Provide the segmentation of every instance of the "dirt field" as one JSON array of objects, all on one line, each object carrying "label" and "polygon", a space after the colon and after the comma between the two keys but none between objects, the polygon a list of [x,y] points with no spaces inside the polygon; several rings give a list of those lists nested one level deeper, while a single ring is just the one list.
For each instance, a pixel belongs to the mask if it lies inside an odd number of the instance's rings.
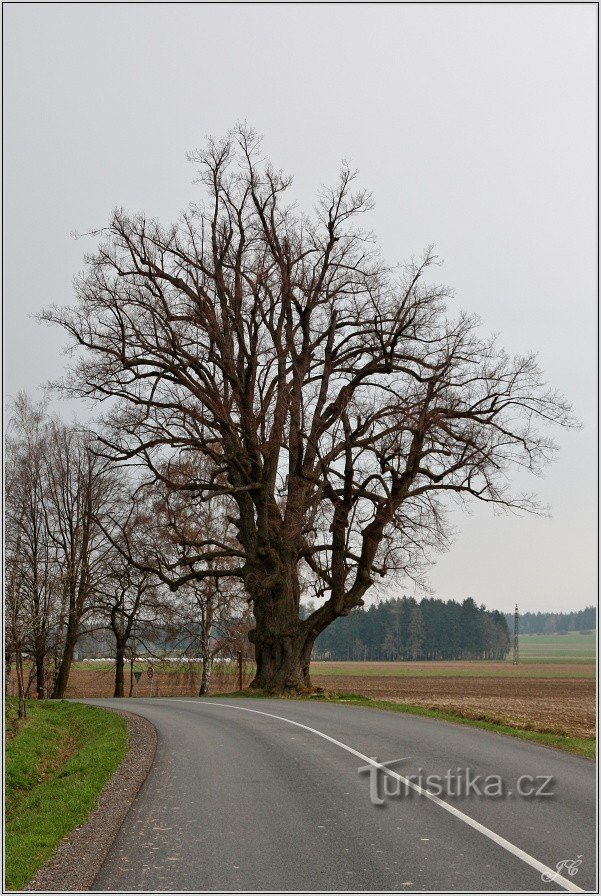
[{"label": "dirt field", "polygon": [[384,699],[458,713],[469,718],[490,720],[521,728],[586,737],[595,735],[595,680],[588,678],[521,678],[481,677],[462,675],[453,677],[447,673],[441,677],[373,674],[365,675],[321,674],[317,667],[311,675],[314,685],[338,692],[362,694],[373,699]]}]

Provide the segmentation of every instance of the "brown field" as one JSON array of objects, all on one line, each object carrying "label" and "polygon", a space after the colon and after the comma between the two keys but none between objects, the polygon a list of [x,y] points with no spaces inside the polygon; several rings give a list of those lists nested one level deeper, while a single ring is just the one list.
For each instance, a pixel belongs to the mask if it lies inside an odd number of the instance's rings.
[{"label": "brown field", "polygon": [[[385,700],[455,713],[467,718],[488,720],[524,729],[589,738],[595,734],[595,666],[590,664],[544,663],[514,667],[506,663],[478,662],[400,663],[343,663],[315,662],[312,666],[312,684],[327,691],[360,694],[373,699]],[[114,673],[111,663],[81,663],[74,664],[66,697],[109,697],[113,693]],[[198,692],[200,673],[198,667],[164,663],[155,665],[153,696],[195,696]],[[238,690],[237,669],[232,665],[215,668],[210,691],[217,693]],[[133,696],[149,696],[149,684],[145,672],[146,664],[139,663],[136,668],[144,671],[138,684],[134,686]],[[244,667],[243,686],[248,686],[253,674],[252,664]],[[126,695],[129,689],[129,666],[126,672]]]},{"label": "brown field", "polygon": [[448,669],[442,677],[374,674],[365,675],[321,674],[317,667],[311,676],[314,685],[337,692],[361,694],[373,699],[382,699],[456,713],[464,717],[492,721],[525,729],[584,737],[595,736],[595,680],[588,678],[494,677],[488,674],[482,677],[475,675],[450,675]]}]

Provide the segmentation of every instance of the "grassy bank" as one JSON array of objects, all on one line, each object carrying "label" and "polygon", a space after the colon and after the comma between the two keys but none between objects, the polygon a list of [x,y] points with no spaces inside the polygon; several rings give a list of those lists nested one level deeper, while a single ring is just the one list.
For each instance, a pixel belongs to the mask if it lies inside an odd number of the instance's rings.
[{"label": "grassy bank", "polygon": [[96,707],[57,701],[27,701],[27,720],[18,722],[15,717],[15,700],[7,700],[6,787],[6,889],[21,889],[50,856],[56,846],[71,830],[85,821],[96,803],[97,797],[124,757],[127,749],[127,732],[125,720],[118,715]]},{"label": "grassy bank", "polygon": [[[513,727],[484,718],[474,719],[455,713],[434,710],[419,706],[383,700],[375,700],[356,694],[317,693],[312,695],[296,697],[289,699],[311,700],[357,706],[386,711],[417,715],[462,724],[556,748],[560,750],[594,760],[596,755],[596,738],[578,737]],[[272,696],[259,691],[244,691],[220,695],[230,697],[264,698]]]}]

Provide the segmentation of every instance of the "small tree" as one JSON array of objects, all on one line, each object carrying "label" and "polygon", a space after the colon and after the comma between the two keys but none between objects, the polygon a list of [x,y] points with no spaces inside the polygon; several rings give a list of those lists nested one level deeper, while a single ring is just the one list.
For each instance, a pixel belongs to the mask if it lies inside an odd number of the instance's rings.
[{"label": "small tree", "polygon": [[[52,643],[52,634],[56,627],[59,575],[53,542],[49,531],[48,442],[50,422],[41,405],[34,405],[25,393],[21,393],[13,404],[6,442],[6,536],[5,540],[7,568],[11,570],[10,578],[12,582],[18,582],[18,607],[13,607],[12,612],[18,612],[22,627],[23,645],[31,655],[35,670],[36,693],[42,699],[45,695],[46,662]],[[17,591],[10,599],[17,600]]]},{"label": "small tree", "polygon": [[200,653],[201,663],[201,675],[199,689],[199,697],[209,693],[214,660],[216,656],[230,651],[231,643],[231,628],[233,623],[244,611],[239,599],[239,589],[234,589],[216,579],[206,579],[200,582],[192,581],[180,589],[172,621],[175,642],[185,643],[185,651],[193,654]]},{"label": "small tree", "polygon": [[110,573],[101,593],[100,601],[115,641],[115,676],[114,697],[125,697],[125,661],[128,648],[132,649],[132,664],[133,662],[133,642],[136,624],[143,615],[145,625],[149,623],[151,614],[154,618],[159,618],[160,603],[158,598],[156,585],[151,574],[139,571],[120,557],[112,560]]},{"label": "small tree", "polygon": [[99,587],[106,577],[112,546],[100,522],[110,513],[115,498],[117,483],[108,464],[91,451],[89,433],[52,420],[49,429],[46,463],[47,471],[47,498],[48,532],[52,543],[59,577],[60,601],[56,631],[56,664],[52,698],[62,699],[66,691],[75,648],[84,620],[94,612]]},{"label": "small tree", "polygon": [[[154,523],[149,533],[152,548],[145,551],[147,568],[167,571],[188,566],[193,568],[198,557],[204,554],[208,571],[215,567],[220,573],[235,565],[235,555],[239,553],[227,512],[227,501],[223,496],[213,495],[210,500],[204,500],[194,491],[190,494],[188,487],[191,478],[201,481],[217,477],[219,471],[208,469],[207,459],[201,456],[181,462],[178,471],[173,463],[164,472],[164,480],[141,493],[151,507],[149,514]],[[185,644],[186,651],[200,652],[202,666],[199,696],[208,694],[214,657],[227,644],[232,621],[243,615],[244,591],[238,578],[221,575],[193,578],[181,585],[171,611],[171,627],[175,643]],[[206,552],[211,545],[220,555],[212,559]],[[129,552],[129,562],[140,562]]]},{"label": "small tree", "polygon": [[[18,717],[22,719],[26,717],[24,670],[23,659],[28,629],[22,590],[22,577],[16,554],[9,554],[6,563],[5,614],[5,657],[14,658],[18,698]],[[8,689],[10,675],[10,665],[6,677],[6,685]],[[19,540],[17,536],[17,547]]]},{"label": "small tree", "polygon": [[[355,175],[345,166],[334,189],[322,191],[314,216],[300,215],[286,199],[291,180],[262,160],[260,142],[252,132],[244,128],[193,156],[207,200],[194,206],[171,228],[118,210],[102,234],[102,243],[77,285],[78,306],[49,309],[42,318],[63,327],[84,351],[65,387],[97,400],[115,399],[118,407],[106,417],[103,441],[108,457],[138,460],[156,478],[203,501],[225,495],[236,532],[236,550],[211,540],[163,577],[174,588],[194,579],[237,577],[243,582],[254,612],[255,687],[277,692],[310,689],[309,664],[315,638],[334,620],[361,605],[376,576],[414,572],[426,550],[444,540],[441,497],[472,498],[501,507],[536,510],[532,496],[511,494],[506,476],[516,467],[537,471],[554,448],[537,424],[570,424],[567,402],[546,386],[533,356],[512,358],[479,333],[478,321],[464,314],[451,318],[445,309],[446,290],[432,282],[433,252],[397,271],[384,264],[358,221],[371,205],[370,195],[354,188]],[[170,479],[170,462],[191,456],[208,459],[207,476]],[[301,592],[309,585],[319,605],[306,619],[300,617]]]}]

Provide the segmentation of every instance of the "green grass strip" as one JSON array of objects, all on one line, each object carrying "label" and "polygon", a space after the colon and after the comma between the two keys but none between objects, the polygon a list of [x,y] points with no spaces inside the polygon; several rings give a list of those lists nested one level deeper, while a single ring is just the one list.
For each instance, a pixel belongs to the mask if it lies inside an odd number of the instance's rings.
[{"label": "green grass strip", "polygon": [[[469,726],[505,735],[556,748],[566,752],[594,760],[596,755],[596,739],[592,737],[577,737],[568,735],[518,728],[484,718],[477,720],[454,713],[436,710],[410,704],[381,700],[374,700],[358,694],[343,693],[339,694],[329,692],[323,694],[319,693],[303,696],[284,698],[289,699],[308,700],[357,706],[384,711],[395,712],[422,716]],[[225,697],[270,698],[275,696],[264,692],[254,691],[231,692],[215,695]]]},{"label": "green grass strip", "polygon": [[7,717],[11,722],[7,729],[10,738],[6,746],[6,827],[5,846],[6,890],[22,889],[51,855],[55,847],[71,830],[85,822],[96,803],[98,796],[127,753],[127,726],[122,717],[94,706],[58,701],[27,701],[27,719],[17,724],[15,736],[10,737],[14,727],[14,700],[7,702]]}]

